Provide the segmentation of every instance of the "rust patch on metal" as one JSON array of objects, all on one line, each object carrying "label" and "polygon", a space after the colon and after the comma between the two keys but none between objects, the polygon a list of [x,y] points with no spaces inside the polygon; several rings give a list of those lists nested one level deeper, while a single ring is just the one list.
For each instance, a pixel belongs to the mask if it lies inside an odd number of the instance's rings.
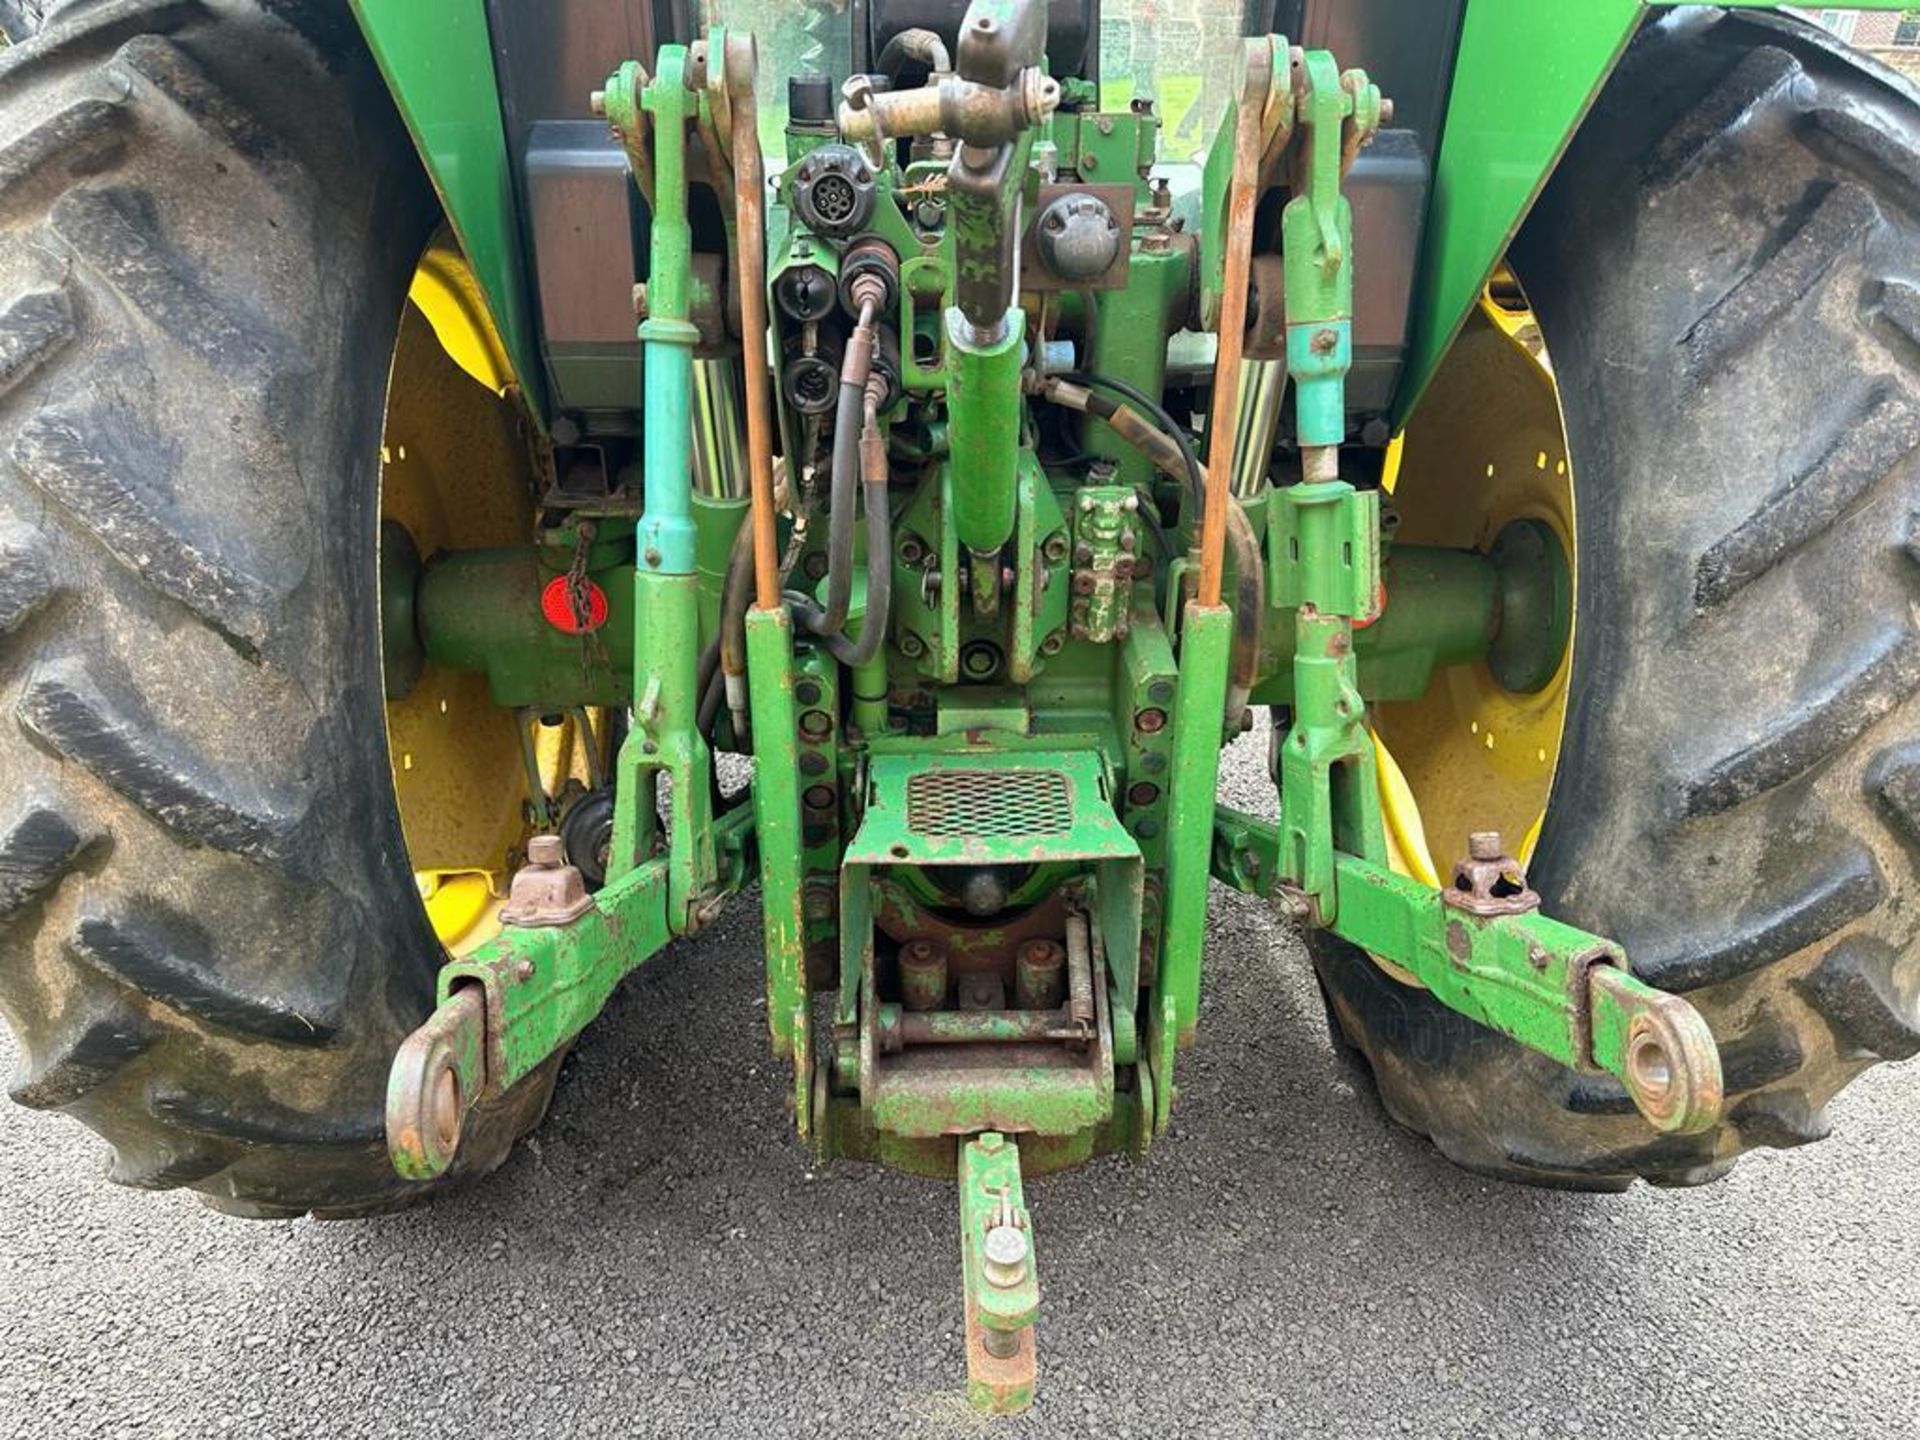
[{"label": "rust patch on metal", "polygon": [[873,883],[875,929],[900,945],[923,939],[945,951],[953,974],[987,971],[997,974],[1009,974],[1014,955],[1021,945],[1035,939],[1058,940],[1065,932],[1066,900],[1059,890],[1019,913],[979,922],[953,918],[923,906],[895,883],[882,880]]},{"label": "rust patch on metal", "polygon": [[966,1354],[970,1391],[977,1387],[989,1400],[988,1407],[996,1413],[1005,1413],[1024,1407],[1030,1400],[1037,1374],[1037,1351],[1034,1326],[1027,1326],[1007,1337],[1011,1344],[1010,1354],[995,1355],[988,1345],[988,1332],[979,1319],[977,1306],[969,1299],[966,1309]]}]

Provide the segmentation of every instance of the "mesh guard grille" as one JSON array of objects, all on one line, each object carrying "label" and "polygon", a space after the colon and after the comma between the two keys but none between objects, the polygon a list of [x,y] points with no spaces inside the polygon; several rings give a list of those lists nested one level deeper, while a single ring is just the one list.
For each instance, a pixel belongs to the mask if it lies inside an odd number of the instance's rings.
[{"label": "mesh guard grille", "polygon": [[916,773],[909,779],[907,789],[907,829],[925,837],[981,838],[1059,834],[1072,829],[1071,789],[1066,774],[1056,770],[945,770]]}]

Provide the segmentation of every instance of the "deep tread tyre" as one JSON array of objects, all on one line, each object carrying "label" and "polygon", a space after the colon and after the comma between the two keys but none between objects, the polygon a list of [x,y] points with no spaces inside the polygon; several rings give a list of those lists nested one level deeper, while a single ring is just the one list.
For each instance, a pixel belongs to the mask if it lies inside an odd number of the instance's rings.
[{"label": "deep tread tyre", "polygon": [[1920,542],[1920,94],[1793,22],[1696,12],[1654,23],[1638,38],[1528,222],[1513,255],[1553,355],[1575,463],[1580,555],[1574,681],[1555,789],[1531,874],[1549,912],[1623,941],[1638,973],[1698,1005],[1722,1046],[1728,1097],[1724,1121],[1707,1135],[1664,1138],[1645,1125],[1612,1078],[1578,1076],[1454,1014],[1339,943],[1316,942],[1316,962],[1338,1024],[1368,1060],[1388,1112],[1472,1170],[1539,1184],[1596,1189],[1713,1180],[1745,1149],[1799,1145],[1827,1134],[1826,1102],[1865,1067],[1920,1051],[1915,863],[1920,860],[1920,642],[1914,621]]},{"label": "deep tread tyre", "polygon": [[[23,1046],[12,1098],[81,1119],[111,1142],[115,1180],[152,1189],[189,1185],[220,1206],[245,1214],[361,1213],[421,1194],[391,1171],[382,1128],[390,1057],[430,1010],[440,952],[414,893],[388,776],[376,607],[375,519],[386,369],[413,264],[436,216],[424,176],[343,6],[279,1],[83,0],[55,8],[33,40],[0,53],[0,748],[0,1006]],[[469,1131],[462,1174],[491,1168],[545,1105],[551,1065]]]},{"label": "deep tread tyre", "polygon": [[34,34],[43,22],[44,0],[0,0],[0,40],[16,44],[23,42]]}]

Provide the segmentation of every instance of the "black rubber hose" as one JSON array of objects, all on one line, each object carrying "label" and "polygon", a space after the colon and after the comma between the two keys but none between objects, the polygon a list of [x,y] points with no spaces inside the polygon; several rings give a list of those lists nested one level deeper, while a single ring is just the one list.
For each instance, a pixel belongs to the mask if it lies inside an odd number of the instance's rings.
[{"label": "black rubber hose", "polygon": [[[716,669],[701,685],[699,691],[701,697],[696,716],[696,725],[699,733],[711,742],[715,720],[725,695],[724,680]],[[736,736],[736,741],[745,738]]]},{"label": "black rubber hose", "polygon": [[719,675],[723,648],[721,635],[717,635],[702,649],[697,667],[696,693],[704,696],[710,686]]},{"label": "black rubber hose", "polygon": [[[754,583],[752,525],[742,521],[730,550],[723,588],[718,641],[718,672],[722,681],[744,692],[739,680],[746,675],[745,634],[746,614],[752,600]],[[709,733],[711,721],[706,700],[713,673],[704,668],[704,655],[699,692],[701,696],[702,733]]]},{"label": "black rubber hose", "polygon": [[899,31],[889,39],[875,64],[875,73],[883,74],[897,82],[906,63],[916,61],[926,66],[934,76],[951,71],[951,58],[943,40],[936,31],[917,27]]},{"label": "black rubber hose", "polygon": [[1090,389],[1102,389],[1119,396],[1144,414],[1179,447],[1191,492],[1197,505],[1204,505],[1205,474],[1192,440],[1185,427],[1179,425],[1161,403],[1126,381],[1084,370],[1074,370],[1055,377],[1067,383]]},{"label": "black rubber hose", "polygon": [[845,352],[840,379],[831,464],[828,553],[828,592],[825,610],[810,604],[805,612],[796,612],[808,629],[823,637],[841,634],[850,607],[855,534],[854,515],[859,476],[858,445],[874,346],[873,323],[874,306],[865,304]]},{"label": "black rubber hose", "polygon": [[[1234,635],[1230,665],[1230,684],[1225,719],[1229,731],[1239,728],[1247,708],[1247,698],[1257,677],[1265,597],[1264,561],[1252,528],[1237,497],[1228,496],[1226,537],[1235,557]],[[1103,389],[1118,395],[1147,418],[1177,446],[1196,512],[1205,505],[1206,474],[1190,436],[1158,402],[1127,382],[1086,371],[1072,371],[1058,376],[1061,381],[1090,390]],[[1095,407],[1089,411],[1112,424],[1113,410]]]},{"label": "black rubber hose", "polygon": [[[753,596],[753,545],[751,525],[743,522],[739,527],[731,546],[723,584],[718,659],[719,666],[725,674],[745,674],[745,617]],[[703,684],[707,672],[703,655]]]},{"label": "black rubber hose", "polygon": [[1228,732],[1237,732],[1243,725],[1253,684],[1257,678],[1265,599],[1264,559],[1249,519],[1237,498],[1230,496],[1226,514],[1226,535],[1235,557],[1235,580],[1234,631],[1230,661],[1230,682],[1225,718]]},{"label": "black rubber hose", "polygon": [[1097,299],[1094,291],[1084,288],[1077,291],[1083,311],[1082,339],[1085,347],[1084,353],[1091,357],[1094,353],[1098,332],[1098,322]]},{"label": "black rubber hose", "polygon": [[[821,643],[839,662],[855,669],[873,659],[884,640],[890,617],[892,570],[891,520],[888,501],[889,469],[886,444],[878,428],[877,409],[880,397],[872,386],[863,404],[864,419],[859,448],[868,537],[866,607],[858,641],[848,641],[843,633],[820,634]],[[810,618],[820,614],[819,608],[804,594],[788,591],[785,598],[799,621],[809,629],[815,629]]]},{"label": "black rubber hose", "polygon": [[868,542],[866,607],[858,640],[849,640],[844,633],[826,633],[814,623],[825,615],[809,597],[796,591],[787,591],[784,597],[801,625],[814,632],[825,649],[841,663],[855,669],[871,660],[879,649],[889,622],[892,572],[891,555],[891,528],[886,484],[864,486]]}]

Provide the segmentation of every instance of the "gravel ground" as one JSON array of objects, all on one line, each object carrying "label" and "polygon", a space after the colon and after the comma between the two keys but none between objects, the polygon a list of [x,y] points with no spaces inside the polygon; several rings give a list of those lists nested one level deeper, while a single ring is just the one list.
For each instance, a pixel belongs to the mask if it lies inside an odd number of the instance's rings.
[{"label": "gravel ground", "polygon": [[[700,945],[669,951],[626,987],[574,1053],[548,1121],[485,1186],[394,1220],[251,1224],[218,1217],[183,1197],[126,1192],[102,1180],[104,1147],[76,1126],[0,1107],[0,1433],[12,1436],[692,1435],[1088,1435],[1862,1436],[1920,1432],[1920,1235],[1911,1221],[1920,1157],[1911,1072],[1874,1071],[1835,1105],[1836,1137],[1799,1153],[1761,1153],[1707,1191],[1576,1196],[1501,1187],[1460,1173],[1389,1121],[1331,1052],[1304,955],[1264,906],[1217,892],[1200,1047],[1186,1059],[1174,1133],[1140,1166],[1115,1159],[1031,1184],[1044,1292],[1039,1401],[1024,1420],[984,1423],[964,1407],[954,1204],[947,1188],[849,1164],[816,1173],[782,1118],[783,1078],[764,1053],[756,905],[744,898]],[[1243,786],[1260,762],[1244,745],[1230,759],[1230,783]]]}]

